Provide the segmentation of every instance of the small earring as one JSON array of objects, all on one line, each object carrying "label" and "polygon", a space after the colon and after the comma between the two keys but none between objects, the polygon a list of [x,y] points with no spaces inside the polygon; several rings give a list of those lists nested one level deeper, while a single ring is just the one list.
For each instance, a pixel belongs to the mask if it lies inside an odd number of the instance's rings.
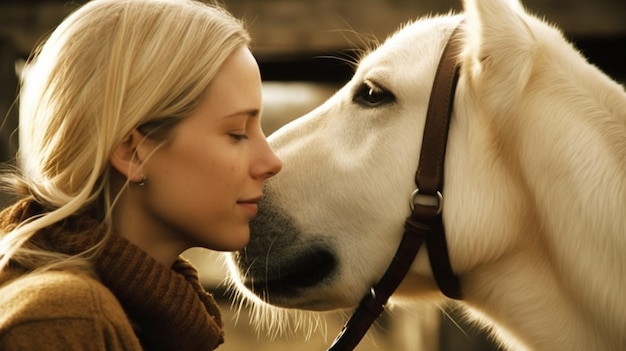
[{"label": "small earring", "polygon": [[146,178],[142,173],[142,179],[138,182],[135,184],[140,187],[144,187],[146,183]]}]

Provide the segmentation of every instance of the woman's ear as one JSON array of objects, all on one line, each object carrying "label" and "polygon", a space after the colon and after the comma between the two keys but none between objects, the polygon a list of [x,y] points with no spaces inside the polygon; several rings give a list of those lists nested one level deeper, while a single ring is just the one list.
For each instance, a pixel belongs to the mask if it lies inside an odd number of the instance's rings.
[{"label": "woman's ear", "polygon": [[114,168],[120,173],[126,177],[129,182],[139,183],[146,178],[143,172],[143,161],[137,153],[138,146],[146,137],[134,129],[113,151],[109,161]]}]

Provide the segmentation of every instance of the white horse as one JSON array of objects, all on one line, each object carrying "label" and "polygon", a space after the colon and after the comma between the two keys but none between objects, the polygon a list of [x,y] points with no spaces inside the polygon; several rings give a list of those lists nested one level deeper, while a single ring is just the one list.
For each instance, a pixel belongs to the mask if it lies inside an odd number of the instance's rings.
[{"label": "white horse", "polygon": [[[355,307],[373,284],[380,279],[396,251],[409,210],[408,199],[413,190],[427,106],[437,65],[450,33],[462,21],[462,50],[458,58],[461,68],[448,139],[443,192],[443,217],[451,265],[461,282],[463,300],[457,303],[489,327],[506,348],[541,350],[626,350],[626,94],[624,88],[585,60],[555,27],[527,13],[516,0],[465,0],[464,13],[425,18],[403,27],[360,61],[354,77],[327,102],[273,134],[269,141],[285,164],[281,173],[269,181],[259,217],[252,224],[251,242],[246,249],[230,257],[234,283],[240,290],[248,289],[269,304],[288,308],[321,311]],[[434,281],[424,247],[391,302],[412,299],[444,300]]]}]

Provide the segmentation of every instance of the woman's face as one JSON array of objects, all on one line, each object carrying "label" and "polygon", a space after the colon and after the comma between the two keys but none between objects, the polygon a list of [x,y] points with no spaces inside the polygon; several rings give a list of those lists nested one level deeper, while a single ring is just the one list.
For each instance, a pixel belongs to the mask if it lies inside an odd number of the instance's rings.
[{"label": "woman's face", "polygon": [[242,248],[249,240],[249,222],[257,213],[257,204],[261,198],[264,181],[280,171],[282,164],[267,143],[260,125],[261,95],[261,79],[257,63],[250,51],[244,47],[236,51],[225,61],[194,112],[182,120],[172,131],[171,137],[165,144],[155,148],[158,143],[147,139],[137,147],[138,156],[144,158],[143,169],[146,179],[146,186],[134,190],[142,192],[142,215],[155,240],[170,241],[184,249],[196,246],[222,251],[233,251]]}]

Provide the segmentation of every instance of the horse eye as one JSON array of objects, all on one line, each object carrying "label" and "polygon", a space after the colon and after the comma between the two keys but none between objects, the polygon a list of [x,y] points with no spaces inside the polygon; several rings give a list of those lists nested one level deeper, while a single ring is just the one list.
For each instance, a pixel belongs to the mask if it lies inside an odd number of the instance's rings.
[{"label": "horse eye", "polygon": [[364,107],[377,107],[382,105],[391,103],[395,101],[395,96],[390,92],[380,87],[364,83],[357,89],[352,101]]}]

